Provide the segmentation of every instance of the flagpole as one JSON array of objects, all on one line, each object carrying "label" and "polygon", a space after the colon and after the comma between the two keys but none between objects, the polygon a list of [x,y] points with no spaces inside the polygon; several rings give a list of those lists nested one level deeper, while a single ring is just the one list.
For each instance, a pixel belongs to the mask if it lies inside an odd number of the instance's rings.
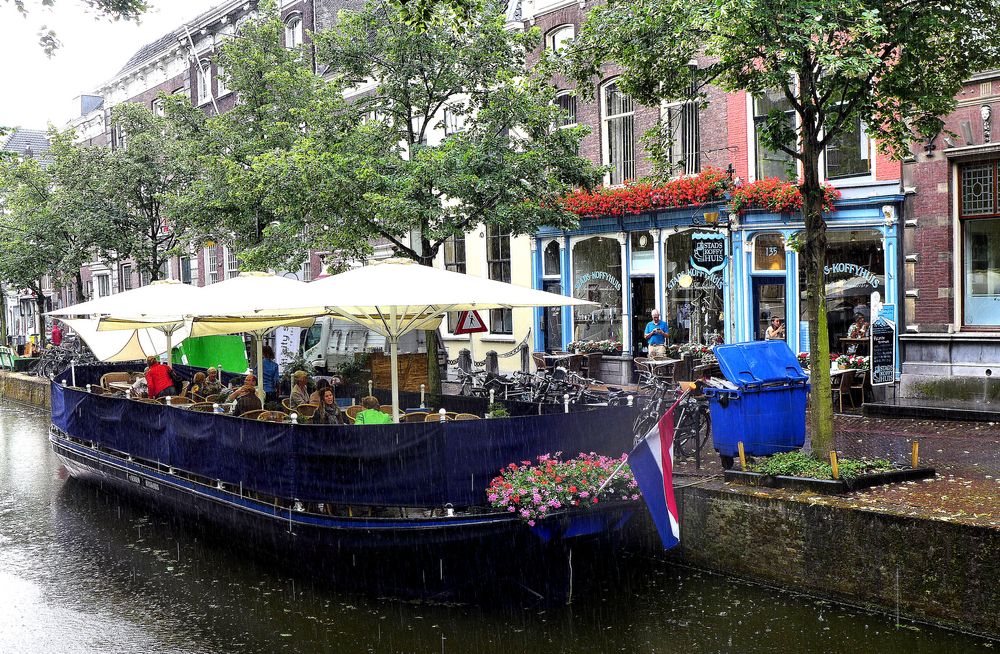
[{"label": "flagpole", "polygon": [[609,476],[594,493],[595,496],[600,494],[610,481],[615,477],[625,464],[628,460],[628,454],[624,454],[621,462]]}]

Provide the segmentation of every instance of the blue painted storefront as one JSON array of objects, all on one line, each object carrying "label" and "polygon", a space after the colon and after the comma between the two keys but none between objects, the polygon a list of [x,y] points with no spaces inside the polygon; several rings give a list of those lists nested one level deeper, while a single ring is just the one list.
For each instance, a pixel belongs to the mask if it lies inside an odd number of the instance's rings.
[{"label": "blue painted storefront", "polygon": [[[718,232],[725,236],[727,258],[721,282],[725,342],[741,342],[755,339],[759,316],[753,289],[772,281],[784,285],[784,311],[787,318],[786,341],[794,352],[808,351],[808,322],[802,319],[799,274],[799,255],[788,243],[805,228],[800,215],[751,211],[739,216],[729,214],[724,204],[675,209],[619,218],[586,218],[573,230],[544,229],[538,232],[532,245],[532,265],[535,288],[543,288],[545,282],[559,282],[562,294],[571,295],[574,287],[574,247],[584,240],[597,236],[617,240],[621,250],[621,300],[620,331],[626,354],[637,356],[632,347],[633,298],[630,290],[636,279],[651,278],[655,286],[656,305],[666,317],[671,281],[665,266],[665,244],[672,235],[696,232]],[[863,243],[851,245],[856,249],[881,248],[884,269],[870,272],[879,279],[874,283],[864,277],[865,270],[841,283],[841,288],[850,288],[853,301],[877,289],[884,304],[900,306],[898,217],[904,200],[900,194],[838,200],[834,212],[826,218],[831,240],[864,239]],[[763,270],[754,266],[755,238],[768,234],[781,234],[784,242],[784,270]],[[636,268],[633,235],[648,231],[654,242],[653,267]],[[554,340],[564,349],[573,338],[574,318],[572,311],[564,310],[561,316],[561,337]],[[540,308],[535,314],[535,351],[545,351],[544,312]],[[545,275],[544,259],[546,248],[553,248],[558,244],[559,270],[557,275]],[[719,216],[714,224],[706,224],[706,213],[711,221],[715,212]]]}]

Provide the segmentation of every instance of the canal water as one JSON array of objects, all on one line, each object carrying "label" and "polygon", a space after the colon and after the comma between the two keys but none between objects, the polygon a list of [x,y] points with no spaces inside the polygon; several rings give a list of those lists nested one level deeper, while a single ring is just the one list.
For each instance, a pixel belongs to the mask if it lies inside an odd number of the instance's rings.
[{"label": "canal water", "polygon": [[250,556],[240,545],[239,536],[196,527],[68,477],[47,444],[48,416],[36,410],[0,401],[0,651],[4,653],[182,653],[361,652],[420,653],[561,652],[584,653],[627,652],[801,652],[856,652],[909,653],[995,651],[997,643],[928,626],[896,623],[894,619],[683,568],[641,555],[619,556],[612,567],[600,559],[577,565],[572,604],[552,606],[514,588],[507,599],[455,603],[409,600],[340,590],[303,568],[291,572]]}]

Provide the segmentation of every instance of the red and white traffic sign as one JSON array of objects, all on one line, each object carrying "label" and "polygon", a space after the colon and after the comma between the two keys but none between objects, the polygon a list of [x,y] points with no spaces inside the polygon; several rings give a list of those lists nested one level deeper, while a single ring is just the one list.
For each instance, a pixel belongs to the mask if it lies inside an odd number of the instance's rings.
[{"label": "red and white traffic sign", "polygon": [[474,311],[464,311],[459,314],[456,328],[453,333],[457,335],[488,332],[488,328],[485,325],[479,313]]}]

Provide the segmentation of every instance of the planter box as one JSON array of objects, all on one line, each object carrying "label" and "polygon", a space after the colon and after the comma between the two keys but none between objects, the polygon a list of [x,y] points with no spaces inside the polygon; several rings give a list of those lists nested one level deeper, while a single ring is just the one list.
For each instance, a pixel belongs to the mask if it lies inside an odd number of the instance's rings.
[{"label": "planter box", "polygon": [[812,492],[824,494],[842,494],[875,486],[934,477],[936,473],[934,468],[921,467],[903,469],[864,475],[848,480],[829,480],[789,476],[772,476],[759,473],[730,470],[725,471],[725,481],[750,486],[759,486]]},{"label": "planter box", "polygon": [[591,376],[602,381],[606,384],[611,385],[623,385],[631,383],[633,361],[631,357],[622,355],[618,356],[604,355],[601,360],[600,370],[596,374],[591,372]]}]

